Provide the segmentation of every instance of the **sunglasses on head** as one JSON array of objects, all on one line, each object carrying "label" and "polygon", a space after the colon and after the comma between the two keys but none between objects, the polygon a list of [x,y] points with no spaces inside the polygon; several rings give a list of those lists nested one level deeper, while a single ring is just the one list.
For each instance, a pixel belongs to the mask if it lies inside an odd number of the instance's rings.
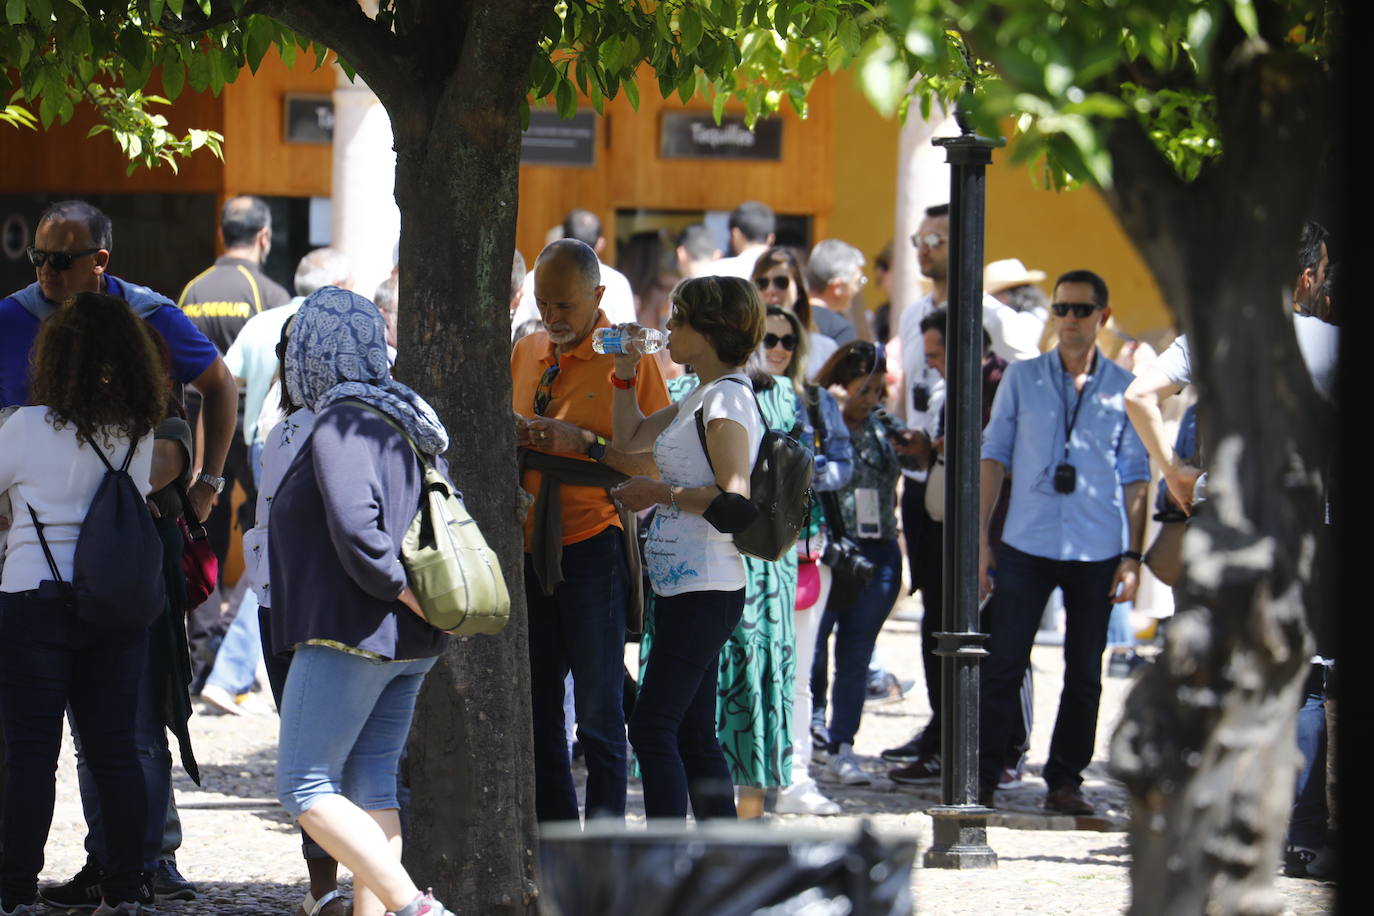
[{"label": "sunglasses on head", "polygon": [[791,333],[780,336],[771,333],[767,333],[763,338],[763,345],[765,349],[772,349],[780,346],[787,351],[791,352],[795,350],[798,342],[796,335]]},{"label": "sunglasses on head", "polygon": [[25,250],[29,260],[33,267],[40,268],[47,264],[57,271],[64,271],[70,268],[76,259],[98,252],[103,249],[97,247],[74,252],[46,251],[30,246]]},{"label": "sunglasses on head", "polygon": [[771,283],[774,289],[781,291],[787,290],[791,283],[791,277],[787,274],[770,277],[763,276],[755,278],[755,283],[760,291],[766,291]]},{"label": "sunglasses on head", "polygon": [[1071,311],[1076,318],[1088,318],[1100,307],[1095,303],[1080,303],[1056,302],[1051,305],[1052,313],[1058,317],[1064,317]]},{"label": "sunglasses on head", "polygon": [[534,395],[533,404],[534,412],[539,416],[544,416],[552,397],[552,385],[561,368],[560,364],[555,364],[546,368],[540,379]]}]

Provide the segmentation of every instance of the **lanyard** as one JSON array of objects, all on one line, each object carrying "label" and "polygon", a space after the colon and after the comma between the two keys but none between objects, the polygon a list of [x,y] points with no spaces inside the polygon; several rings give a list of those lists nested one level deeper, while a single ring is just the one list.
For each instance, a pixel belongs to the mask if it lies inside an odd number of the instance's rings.
[{"label": "lanyard", "polygon": [[[1072,413],[1065,426],[1064,443],[1064,460],[1067,461],[1070,447],[1071,434],[1076,424],[1084,397],[1092,386],[1096,378],[1096,371],[1098,367],[1098,352],[1095,347],[1089,372],[1089,378],[1078,392]],[[1060,390],[1062,407],[1065,392],[1061,381]],[[1063,369],[1062,359],[1058,367],[1061,376],[1067,374]]]}]

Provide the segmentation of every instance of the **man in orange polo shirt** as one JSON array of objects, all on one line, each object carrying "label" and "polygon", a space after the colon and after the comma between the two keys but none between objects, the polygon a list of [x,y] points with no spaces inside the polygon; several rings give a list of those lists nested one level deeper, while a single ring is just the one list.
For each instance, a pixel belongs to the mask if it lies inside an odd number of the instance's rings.
[{"label": "man in orange polo shirt", "polygon": [[[518,341],[512,353],[513,401],[524,489],[537,497],[526,521],[525,585],[528,603],[537,811],[539,821],[577,820],[579,812],[566,741],[563,708],[565,675],[572,671],[578,735],[587,765],[586,817],[624,817],[628,759],[623,706],[624,634],[633,587],[623,514],[606,492],[626,475],[657,475],[650,455],[627,455],[611,447],[612,359],[592,349],[592,331],[610,324],[599,305],[603,292],[596,253],[582,241],[563,239],[547,245],[535,263],[534,297],[545,328]],[[639,404],[646,415],[670,404],[656,361],[644,360],[637,380]]]}]

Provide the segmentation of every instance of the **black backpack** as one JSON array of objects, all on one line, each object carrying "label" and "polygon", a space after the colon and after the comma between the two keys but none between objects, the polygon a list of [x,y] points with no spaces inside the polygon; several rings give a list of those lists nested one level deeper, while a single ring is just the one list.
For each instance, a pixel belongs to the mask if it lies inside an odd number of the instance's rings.
[{"label": "black backpack", "polygon": [[[758,515],[748,527],[733,536],[735,545],[742,553],[775,563],[793,548],[810,515],[811,493],[810,485],[814,474],[814,456],[793,436],[770,429],[752,386],[742,379],[729,376],[725,379],[748,387],[755,400],[762,423],[763,435],[757,458],[750,476],[750,500],[758,510]],[[698,408],[694,417],[703,451],[712,470],[702,409]]]},{"label": "black backpack", "polygon": [[165,608],[165,587],[162,568],[163,544],[146,503],[128,472],[137,443],[132,442],[121,466],[117,470],[94,442],[86,441],[107,468],[84,518],[76,546],[71,583],[63,581],[32,505],[29,510],[47,562],[61,594],[70,600],[77,618],[96,627],[109,630],[146,628]]}]

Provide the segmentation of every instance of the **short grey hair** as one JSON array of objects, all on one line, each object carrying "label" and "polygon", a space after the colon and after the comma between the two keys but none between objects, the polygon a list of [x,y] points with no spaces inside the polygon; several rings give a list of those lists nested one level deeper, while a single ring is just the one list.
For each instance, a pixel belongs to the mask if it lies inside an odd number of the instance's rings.
[{"label": "short grey hair", "polygon": [[397,313],[399,303],[398,282],[396,277],[392,276],[383,281],[376,290],[373,300],[378,309],[385,313]]},{"label": "short grey hair", "polygon": [[589,290],[601,285],[600,262],[593,248],[584,242],[570,238],[563,238],[550,243],[542,250],[535,263],[536,270],[540,263],[555,257],[565,257],[571,260],[578,269]]},{"label": "short grey hair", "polygon": [[294,277],[294,288],[297,296],[308,296],[324,286],[342,286],[351,280],[352,271],[350,263],[343,253],[335,249],[326,247],[316,249],[304,256],[298,264]]},{"label": "short grey hair", "polygon": [[813,290],[820,290],[834,280],[848,280],[867,263],[862,252],[854,246],[837,239],[828,239],[818,243],[812,248],[807,267],[807,282]]}]

